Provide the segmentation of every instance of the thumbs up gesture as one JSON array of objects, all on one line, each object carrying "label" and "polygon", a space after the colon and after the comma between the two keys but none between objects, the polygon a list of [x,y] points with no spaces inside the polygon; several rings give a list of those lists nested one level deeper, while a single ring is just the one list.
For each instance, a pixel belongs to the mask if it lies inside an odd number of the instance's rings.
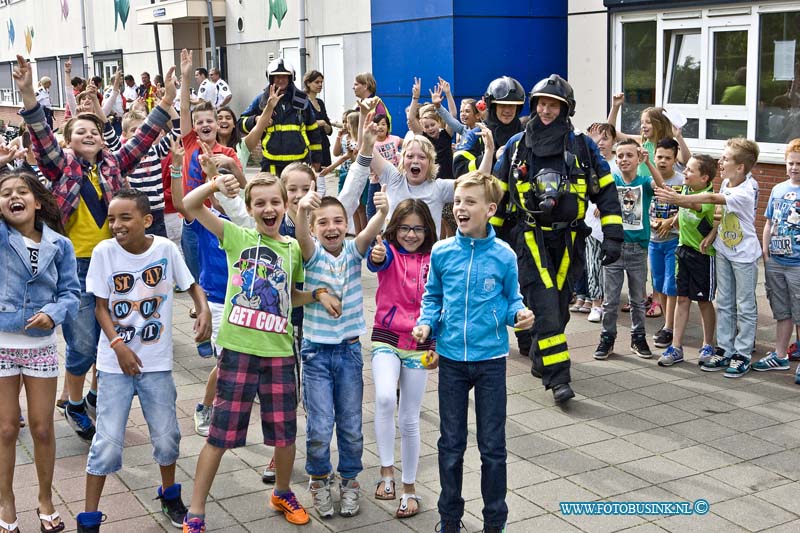
[{"label": "thumbs up gesture", "polygon": [[389,204],[388,197],[386,193],[387,185],[382,183],[380,192],[376,192],[373,198],[373,201],[377,210],[381,212],[385,217],[389,211]]},{"label": "thumbs up gesture", "polygon": [[321,201],[321,197],[316,191],[315,182],[312,181],[311,186],[308,192],[299,200],[298,205],[298,210],[301,210],[305,212],[312,211],[320,206]]},{"label": "thumbs up gesture", "polygon": [[372,263],[378,265],[383,263],[386,257],[386,248],[383,241],[382,235],[383,234],[379,233],[373,246],[370,255],[370,259]]}]

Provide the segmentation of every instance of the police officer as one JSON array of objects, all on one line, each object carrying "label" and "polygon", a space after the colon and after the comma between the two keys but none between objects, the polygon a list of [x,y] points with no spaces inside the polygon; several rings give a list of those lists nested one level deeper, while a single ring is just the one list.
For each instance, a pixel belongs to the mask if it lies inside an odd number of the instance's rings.
[{"label": "police officer", "polygon": [[532,115],[524,131],[510,139],[496,168],[496,174],[507,190],[494,222],[510,226],[509,242],[517,253],[521,290],[536,318],[531,331],[532,374],[541,378],[545,387],[552,390],[557,404],[575,397],[570,384],[570,358],[564,331],[570,316],[568,307],[574,283],[584,266],[585,237],[590,233],[583,220],[589,198],[598,206],[604,235],[602,263],[608,264],[619,259],[623,237],[622,222],[615,184],[608,165],[590,138],[574,131],[569,117],[574,115],[575,103],[572,87],[560,76],[554,74],[535,85],[530,94]]},{"label": "police officer", "polygon": [[[270,85],[275,85],[282,95],[272,114],[271,124],[266,128],[262,136],[262,153],[261,170],[279,176],[282,170],[294,161],[308,162],[318,169],[321,161],[321,133],[306,94],[294,86],[295,73],[294,68],[282,58],[277,58],[269,63],[266,74]],[[239,119],[239,125],[243,132],[247,133],[253,129],[260,115],[267,106],[270,86],[256,97]]]}]

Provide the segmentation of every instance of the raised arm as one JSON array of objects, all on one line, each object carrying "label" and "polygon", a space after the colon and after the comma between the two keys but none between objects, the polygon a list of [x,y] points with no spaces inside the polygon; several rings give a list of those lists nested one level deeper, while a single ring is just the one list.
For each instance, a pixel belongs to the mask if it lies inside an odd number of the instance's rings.
[{"label": "raised arm", "polygon": [[298,204],[298,215],[295,221],[295,232],[296,238],[300,246],[304,261],[308,261],[313,257],[315,250],[315,244],[311,234],[308,222],[308,218],[311,212],[320,206],[321,199],[313,184],[306,194],[300,200]]},{"label": "raised arm", "polygon": [[370,245],[378,235],[383,227],[384,223],[389,212],[389,204],[386,192],[386,185],[383,184],[380,191],[375,193],[373,200],[377,210],[376,214],[371,217],[366,226],[355,238],[355,243],[358,250],[361,255],[365,255]]},{"label": "raised arm", "polygon": [[[437,84],[434,89],[430,90],[431,100],[437,110],[442,107],[441,104],[443,100],[442,91],[441,86]],[[448,134],[452,136],[454,130],[445,121],[445,129]]]},{"label": "raised arm", "polygon": [[181,50],[180,58],[181,81],[180,96],[180,129],[182,137],[188,135],[193,129],[190,107],[190,83],[192,72],[192,53],[185,48]]},{"label": "raised arm", "polygon": [[612,97],[612,105],[607,118],[607,122],[615,126],[617,131],[616,142],[628,139],[630,136],[621,131],[621,127],[617,127],[617,120],[619,112],[624,102],[624,93],[620,92],[614,94]]},{"label": "raised arm", "polygon": [[679,146],[678,160],[681,164],[685,165],[691,157],[692,153],[685,140],[682,134],[682,129],[677,127],[673,126],[673,131],[674,137]]},{"label": "raised arm", "polygon": [[270,85],[269,90],[269,95],[265,109],[261,112],[252,129],[247,134],[244,139],[245,144],[249,151],[253,152],[258,146],[262,137],[264,130],[271,125],[271,118],[275,108],[283,95],[283,90],[278,89],[275,85]]},{"label": "raised arm", "polygon": [[415,77],[413,86],[412,87],[412,98],[407,117],[410,128],[414,134],[421,134],[423,131],[418,119],[419,101],[421,89],[421,79]]}]

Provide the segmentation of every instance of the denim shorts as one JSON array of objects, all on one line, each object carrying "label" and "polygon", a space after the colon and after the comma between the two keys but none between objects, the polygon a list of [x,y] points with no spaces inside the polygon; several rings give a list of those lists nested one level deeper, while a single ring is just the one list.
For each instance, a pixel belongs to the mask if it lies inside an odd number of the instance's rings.
[{"label": "denim shorts", "polygon": [[90,258],[77,258],[77,273],[81,289],[79,309],[77,315],[73,318],[67,318],[62,325],[62,331],[66,343],[65,366],[66,371],[75,376],[84,376],[96,361],[97,347],[100,334],[100,328],[95,315],[95,295],[86,291],[86,276],[90,262]]},{"label": "denim shorts", "polygon": [[86,472],[92,475],[104,476],[121,470],[126,427],[129,417],[133,396],[137,395],[149,430],[155,462],[161,466],[173,465],[179,457],[180,432],[176,415],[177,392],[171,371],[145,372],[134,376],[98,371],[98,388],[96,432],[89,451]]}]

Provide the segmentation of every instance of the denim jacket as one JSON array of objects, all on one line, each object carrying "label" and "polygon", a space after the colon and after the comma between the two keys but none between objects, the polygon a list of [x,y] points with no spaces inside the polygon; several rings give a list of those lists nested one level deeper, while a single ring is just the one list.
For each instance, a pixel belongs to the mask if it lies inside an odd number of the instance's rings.
[{"label": "denim jacket", "polygon": [[524,309],[519,287],[516,253],[506,244],[497,238],[494,229],[487,224],[488,236],[483,239],[475,239],[463,236],[459,229],[456,236],[436,243],[431,253],[430,270],[422,301],[422,309],[417,324],[430,326],[436,337],[436,348],[439,355],[455,361],[470,362],[487,360],[507,355],[509,348],[507,327],[515,324],[517,312]]},{"label": "denim jacket", "polygon": [[0,331],[26,334],[32,337],[48,336],[54,331],[35,328],[24,330],[27,320],[40,311],[47,314],[56,326],[64,322],[67,317],[74,317],[78,311],[80,299],[80,286],[77,275],[77,265],[73,246],[69,240],[51,229],[45,224],[42,229],[42,235],[38,257],[38,270],[36,274],[32,273],[29,253],[21,234],[0,220],[0,270],[3,274],[3,280],[0,284]]}]

